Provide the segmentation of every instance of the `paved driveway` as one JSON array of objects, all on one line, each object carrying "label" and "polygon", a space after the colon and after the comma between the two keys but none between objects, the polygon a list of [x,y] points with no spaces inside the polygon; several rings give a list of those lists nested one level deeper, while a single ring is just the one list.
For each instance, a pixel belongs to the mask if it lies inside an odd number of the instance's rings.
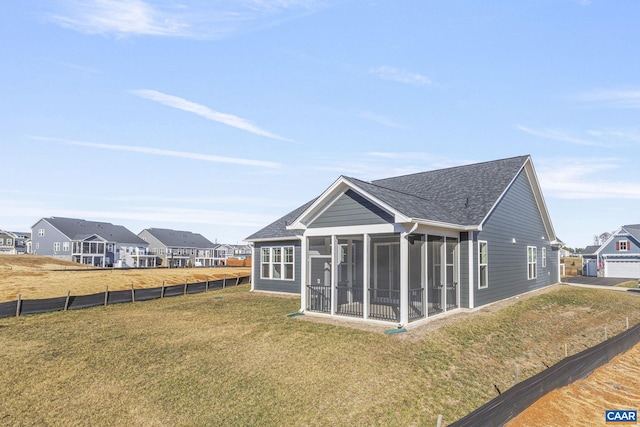
[{"label": "paved driveway", "polygon": [[627,278],[606,278],[600,277],[578,276],[571,276],[563,278],[563,283],[580,284],[586,285],[609,286],[614,286],[620,283],[635,280],[637,281],[639,279]]}]

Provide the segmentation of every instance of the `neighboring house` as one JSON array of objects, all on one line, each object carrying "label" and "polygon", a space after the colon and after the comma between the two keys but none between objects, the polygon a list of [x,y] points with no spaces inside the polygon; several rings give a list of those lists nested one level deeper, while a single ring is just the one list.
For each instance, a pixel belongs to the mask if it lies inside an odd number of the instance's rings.
[{"label": "neighboring house", "polygon": [[317,198],[293,211],[247,238],[253,245],[252,290],[301,294],[301,312],[387,322],[403,325],[464,308],[474,308],[559,282],[559,249],[562,245],[556,237],[530,156],[517,157],[367,182],[352,178],[341,176]]},{"label": "neighboring house", "polygon": [[215,249],[215,255],[216,265],[225,265],[227,259],[233,257],[234,249],[233,245],[227,244],[218,244]]},{"label": "neighboring house", "polygon": [[250,245],[233,245],[233,253],[232,257],[236,259],[246,259],[251,257],[251,250],[252,250]]},{"label": "neighboring house", "polygon": [[30,238],[29,233],[15,232],[0,230],[0,254],[23,254],[27,253],[27,244]]},{"label": "neighboring house", "polygon": [[251,245],[242,245],[222,244],[218,244],[215,249],[215,253],[216,265],[226,265],[228,259],[235,259],[244,260],[251,257]]},{"label": "neighboring house", "polygon": [[563,248],[559,249],[559,254],[560,258],[570,257],[574,256],[573,253]]},{"label": "neighboring house", "polygon": [[[599,246],[591,246],[585,249],[583,253],[583,266],[585,275],[618,278],[629,278],[640,279],[640,224],[633,225],[625,225],[621,227],[616,231],[603,243]],[[590,253],[586,253],[588,248]]]},{"label": "neighboring house", "polygon": [[137,235],[150,244],[150,252],[157,257],[157,266],[164,266],[172,268],[177,267],[191,267],[196,266],[209,267],[217,265],[215,258],[215,249],[218,245],[211,242],[200,234],[187,231],[181,231],[168,229],[150,228],[144,230]]},{"label": "neighboring house", "polygon": [[591,276],[595,277],[598,276],[598,262],[596,253],[600,246],[596,245],[592,245],[584,248],[582,254],[583,276]]},{"label": "neighboring house", "polygon": [[148,254],[148,244],[123,226],[102,222],[88,221],[81,219],[52,217],[41,219],[32,226],[31,254],[50,256],[82,264],[104,267],[155,267],[155,257]]}]

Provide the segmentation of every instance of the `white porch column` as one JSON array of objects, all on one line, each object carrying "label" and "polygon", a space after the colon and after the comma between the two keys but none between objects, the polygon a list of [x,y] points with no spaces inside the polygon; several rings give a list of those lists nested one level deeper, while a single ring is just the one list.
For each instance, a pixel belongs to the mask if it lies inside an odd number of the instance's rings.
[{"label": "white porch column", "polygon": [[307,240],[305,236],[300,236],[301,244],[301,249],[300,254],[301,258],[300,267],[300,280],[301,308],[301,312],[304,312],[306,310],[307,290]]},{"label": "white porch column", "polygon": [[[256,266],[255,247],[255,243],[251,245],[251,262],[250,279],[250,283],[251,283],[250,287],[250,291],[253,292],[254,290],[254,269]],[[260,268],[260,262],[258,259],[258,268]]]},{"label": "white porch column", "polygon": [[408,319],[409,291],[408,293],[409,283],[408,277],[409,275],[409,270],[408,266],[409,262],[409,245],[407,237],[409,233],[403,232],[400,235],[400,323],[403,327],[408,324]]},{"label": "white porch column", "polygon": [[474,260],[475,248],[473,242],[473,234],[474,234],[471,230],[468,234],[468,271],[469,285],[468,292],[469,308],[474,308],[474,292],[475,288],[474,283]]},{"label": "white porch column", "polygon": [[370,278],[370,234],[363,234],[363,270],[362,274],[363,280],[363,318],[368,320],[369,314],[369,291],[368,293]]},{"label": "white porch column", "polygon": [[331,315],[335,315],[337,306],[337,291],[336,287],[338,282],[337,273],[337,267],[339,259],[339,249],[337,236],[333,235],[331,237],[331,298]]}]

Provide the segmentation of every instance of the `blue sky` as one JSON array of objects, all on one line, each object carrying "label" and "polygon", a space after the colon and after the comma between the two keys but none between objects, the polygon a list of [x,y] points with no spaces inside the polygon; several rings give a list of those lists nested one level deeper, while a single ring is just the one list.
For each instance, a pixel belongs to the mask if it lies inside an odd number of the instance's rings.
[{"label": "blue sky", "polygon": [[189,230],[219,242],[236,243],[322,192],[341,174],[367,180],[526,154],[531,154],[557,235],[571,248],[592,244],[594,235],[640,221],[640,2],[592,0],[491,1],[221,0],[36,0],[28,2],[6,1],[0,7],[0,205],[0,229],[27,231],[40,217],[63,216],[122,224],[136,233],[149,227]]}]

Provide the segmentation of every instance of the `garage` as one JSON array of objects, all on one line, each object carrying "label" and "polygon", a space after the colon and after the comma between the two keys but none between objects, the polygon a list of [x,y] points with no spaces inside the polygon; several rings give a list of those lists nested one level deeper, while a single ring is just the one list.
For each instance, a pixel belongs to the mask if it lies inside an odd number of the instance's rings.
[{"label": "garage", "polygon": [[605,265],[605,277],[622,278],[636,278],[640,279],[640,260],[635,259],[631,260],[608,260]]}]

